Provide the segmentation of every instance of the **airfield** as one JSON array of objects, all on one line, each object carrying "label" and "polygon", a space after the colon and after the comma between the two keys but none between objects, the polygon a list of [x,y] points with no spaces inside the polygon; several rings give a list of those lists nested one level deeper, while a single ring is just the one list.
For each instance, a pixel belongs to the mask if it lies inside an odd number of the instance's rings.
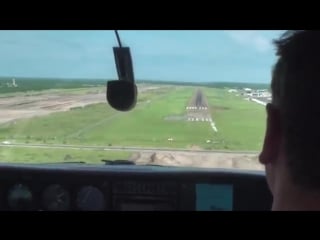
[{"label": "airfield", "polygon": [[[104,88],[100,87],[101,88],[85,89],[57,90],[53,90],[27,93],[25,94],[12,94],[7,97],[5,96],[0,99],[0,124],[24,118],[31,118],[37,116],[42,116],[57,112],[68,111],[73,108],[82,108],[88,105],[106,102],[106,94]],[[138,91],[142,93],[156,87],[141,86]]]},{"label": "airfield", "polygon": [[263,169],[256,158],[262,145],[265,121],[265,112],[263,106],[229,93],[224,89],[203,87],[177,86],[142,84],[138,86],[139,97],[136,108],[129,112],[117,112],[106,103],[105,86],[88,88],[66,89],[56,89],[18,93],[2,94],[0,101],[0,161],[25,162],[31,163],[45,162],[84,161],[90,163],[100,163],[102,159],[130,159],[138,164],[153,164],[177,166],[233,168],[252,169]]}]

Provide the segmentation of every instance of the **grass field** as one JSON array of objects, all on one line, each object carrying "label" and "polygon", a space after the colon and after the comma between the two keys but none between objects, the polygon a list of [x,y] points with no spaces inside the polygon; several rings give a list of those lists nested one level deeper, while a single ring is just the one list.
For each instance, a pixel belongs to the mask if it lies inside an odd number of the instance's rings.
[{"label": "grass field", "polygon": [[[164,120],[165,117],[170,115],[183,114],[188,100],[193,94],[193,88],[178,88],[178,90],[172,89],[156,90],[141,94],[137,106],[133,111],[124,113],[113,110],[106,104],[96,104],[66,112],[55,113],[48,116],[29,119],[20,120],[15,123],[11,123],[5,124],[0,127],[0,139],[7,140],[23,143],[51,143],[74,144],[103,145],[132,146],[179,147],[188,147],[188,145],[201,145],[212,135],[208,124]],[[167,138],[175,138],[174,142],[168,142]]]},{"label": "grass field", "polygon": [[218,132],[215,136],[215,144],[210,148],[213,149],[248,150],[260,150],[262,146],[266,120],[265,108],[261,105],[248,101],[229,93],[225,90],[218,89],[212,90],[206,89],[205,92],[209,102],[214,120],[218,129]]},{"label": "grass field", "polygon": [[[265,128],[265,111],[263,106],[245,100],[232,94],[228,93],[226,89],[221,89],[202,87],[209,103],[213,119],[218,129],[217,134],[213,131],[208,122],[196,122],[165,120],[169,116],[184,115],[186,106],[196,89],[195,87],[179,86],[173,86],[169,88],[162,88],[145,92],[139,95],[138,104],[134,110],[129,112],[118,112],[112,109],[106,104],[95,104],[65,112],[58,112],[45,116],[19,120],[14,123],[0,124],[0,141],[8,141],[20,143],[65,144],[108,146],[168,147],[177,148],[199,148],[203,149],[248,150],[258,151],[261,147]],[[68,159],[74,161],[89,160],[94,162],[103,159],[128,158],[129,153],[115,152],[102,152],[71,150],[20,149],[0,148],[0,158],[7,161],[28,162],[35,158],[39,162],[43,161],[50,162],[65,161],[66,155]],[[80,89],[63,89],[67,93],[71,91],[81,94],[88,90]],[[173,141],[168,141],[168,138],[173,138]],[[211,139],[211,143],[205,143]],[[59,91],[57,90],[45,90],[49,91]]]},{"label": "grass field", "polygon": [[106,151],[79,150],[67,149],[50,149],[18,148],[0,148],[0,162],[25,163],[35,163],[33,162],[42,163],[55,163],[66,162],[83,161],[87,163],[96,163],[100,164],[102,159],[109,160],[126,159],[130,156],[131,152]]}]

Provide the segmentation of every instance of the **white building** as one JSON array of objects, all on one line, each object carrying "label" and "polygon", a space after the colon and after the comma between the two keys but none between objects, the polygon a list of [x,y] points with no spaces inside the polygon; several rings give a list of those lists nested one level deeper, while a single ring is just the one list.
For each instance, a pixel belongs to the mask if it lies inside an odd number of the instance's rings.
[{"label": "white building", "polygon": [[7,87],[18,87],[18,85],[16,83],[15,78],[13,78],[11,83],[9,82],[6,83]]},{"label": "white building", "polygon": [[239,91],[235,89],[234,89],[229,89],[228,92],[231,93],[235,93]]}]

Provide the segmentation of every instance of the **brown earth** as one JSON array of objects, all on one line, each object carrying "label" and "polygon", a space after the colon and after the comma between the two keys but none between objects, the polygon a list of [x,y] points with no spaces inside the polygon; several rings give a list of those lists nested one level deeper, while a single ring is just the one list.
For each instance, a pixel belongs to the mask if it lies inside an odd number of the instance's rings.
[{"label": "brown earth", "polygon": [[[13,97],[4,97],[0,98],[0,124],[12,121],[23,118],[29,118],[37,116],[41,116],[56,112],[68,111],[72,108],[79,107],[83,107],[87,105],[99,103],[106,103],[105,87],[100,87],[102,88],[94,91],[89,88],[81,94],[77,93],[67,93],[59,90],[55,91],[48,91],[38,92],[37,94],[31,95],[28,93],[22,94],[20,93]],[[155,89],[160,87],[152,87],[138,86],[139,93],[149,90]]]},{"label": "brown earth", "polygon": [[231,153],[192,153],[168,152],[162,153],[164,152],[144,153],[141,152],[132,154],[130,160],[134,161],[137,164],[151,164],[167,166],[199,167],[200,168],[231,168],[251,170],[264,170],[263,166],[259,163],[258,158],[258,154]]}]

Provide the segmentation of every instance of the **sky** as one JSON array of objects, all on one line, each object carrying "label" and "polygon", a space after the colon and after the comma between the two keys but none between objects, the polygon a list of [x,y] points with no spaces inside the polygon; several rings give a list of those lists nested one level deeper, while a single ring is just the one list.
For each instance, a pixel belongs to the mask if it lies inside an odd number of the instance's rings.
[{"label": "sky", "polygon": [[[119,34],[123,45],[130,47],[133,60],[135,79],[192,82],[249,82],[266,83],[270,82],[271,68],[276,59],[274,47],[271,40],[278,38],[283,31],[240,30],[232,31],[213,30],[203,31],[170,30],[166,31],[152,30],[120,30]],[[0,76],[17,77],[29,77],[113,79],[117,78],[112,47],[117,46],[116,38],[113,31],[97,31],[85,30],[81,31],[67,30],[55,31],[51,30],[41,31],[10,31],[0,30]]]}]

